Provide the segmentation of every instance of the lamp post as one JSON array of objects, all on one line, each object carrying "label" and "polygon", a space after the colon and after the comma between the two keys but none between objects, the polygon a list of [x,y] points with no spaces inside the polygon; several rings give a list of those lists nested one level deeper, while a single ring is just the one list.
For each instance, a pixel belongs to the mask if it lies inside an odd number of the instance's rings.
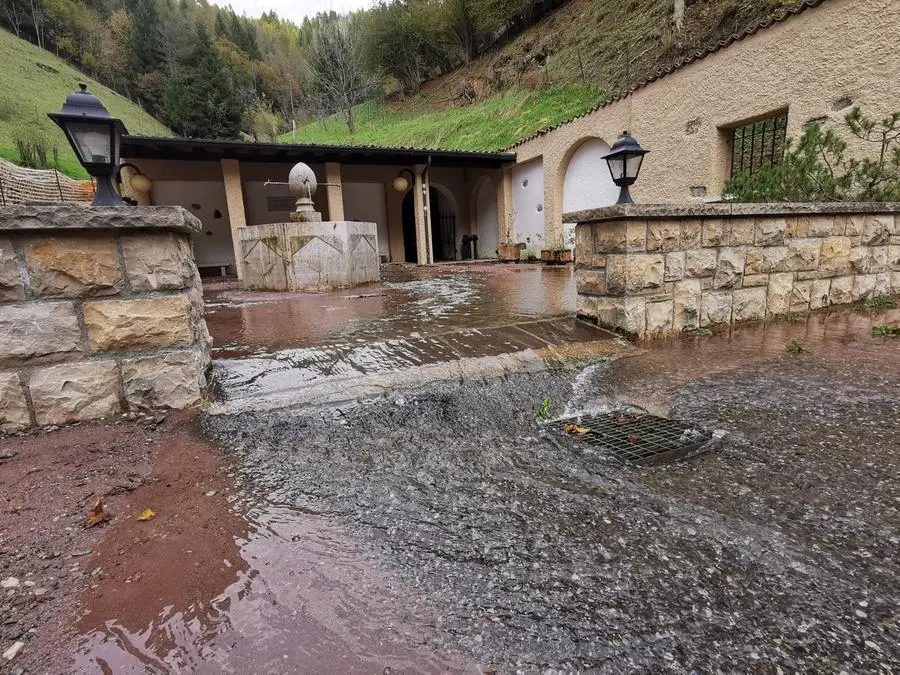
[{"label": "lamp post", "polygon": [[629,186],[635,183],[638,176],[644,155],[649,151],[642,148],[635,138],[625,131],[616,141],[604,157],[608,165],[613,182],[620,187],[620,193],[616,204],[627,204],[634,203],[629,191]]},{"label": "lamp post", "polygon": [[96,189],[93,206],[125,206],[112,184],[112,177],[118,174],[121,135],[128,132],[121,120],[112,117],[96,96],[88,92],[86,84],[80,84],[80,91],[69,94],[59,113],[48,113],[49,117],[63,130],[79,161],[85,169],[96,180]]}]

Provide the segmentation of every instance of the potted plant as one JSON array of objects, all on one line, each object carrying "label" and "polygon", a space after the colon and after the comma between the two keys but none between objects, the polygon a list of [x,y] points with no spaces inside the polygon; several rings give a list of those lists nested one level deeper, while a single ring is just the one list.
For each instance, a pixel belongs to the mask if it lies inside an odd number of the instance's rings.
[{"label": "potted plant", "polygon": [[567,264],[573,262],[573,250],[568,247],[562,234],[556,240],[551,248],[541,250],[541,262],[548,264]]},{"label": "potted plant", "polygon": [[520,258],[521,246],[517,243],[501,243],[498,247],[498,256],[501,261],[506,262],[517,262]]}]

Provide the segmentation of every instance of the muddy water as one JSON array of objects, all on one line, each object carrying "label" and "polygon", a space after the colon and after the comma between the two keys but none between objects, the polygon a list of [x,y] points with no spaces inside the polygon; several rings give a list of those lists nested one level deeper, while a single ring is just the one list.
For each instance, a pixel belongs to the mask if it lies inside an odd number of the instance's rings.
[{"label": "muddy water", "polygon": [[[855,310],[850,308],[835,308],[798,317],[797,321],[778,320],[767,323],[754,323],[726,328],[709,337],[682,337],[638,343],[641,349],[634,358],[621,359],[605,376],[604,387],[612,402],[621,401],[636,403],[666,414],[666,400],[684,383],[704,377],[708,377],[783,358],[813,358],[834,363],[842,362],[842,355],[852,351],[854,362],[876,365],[886,358],[896,358],[900,342],[894,337],[872,338],[872,329],[875,325],[900,322],[900,309],[881,312]],[[788,352],[788,346],[795,342],[800,352]]]},{"label": "muddy water", "polygon": [[496,265],[466,264],[424,268],[390,265],[383,267],[381,282],[328,293],[260,293],[242,290],[233,282],[206,284],[207,322],[215,344],[215,355],[219,358],[231,358],[295,348],[319,347],[337,344],[359,344],[413,337],[428,337],[461,330],[493,327],[574,314],[576,293],[572,268],[534,265]]},{"label": "muddy water", "polygon": [[158,616],[148,625],[124,625],[114,616],[101,628],[80,636],[72,669],[78,672],[190,672],[194,673],[309,672],[323,673],[372,672],[463,672],[467,666],[421,649],[431,628],[404,623],[403,590],[375,567],[361,550],[321,517],[272,506],[250,510],[245,516],[250,533],[236,538],[233,558],[223,560],[223,565],[236,568],[237,580],[208,602],[187,592],[182,605],[161,607]]}]

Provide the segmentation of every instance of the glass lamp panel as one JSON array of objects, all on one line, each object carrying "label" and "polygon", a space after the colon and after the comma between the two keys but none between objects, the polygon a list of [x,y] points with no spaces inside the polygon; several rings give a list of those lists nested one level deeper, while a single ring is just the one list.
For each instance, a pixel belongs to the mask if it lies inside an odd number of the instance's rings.
[{"label": "glass lamp panel", "polygon": [[621,156],[607,157],[607,161],[613,182],[615,182],[623,178],[625,166],[625,157]]},{"label": "glass lamp panel", "polygon": [[627,178],[635,179],[638,175],[643,158],[643,154],[636,154],[627,156],[626,165]]},{"label": "glass lamp panel", "polygon": [[113,159],[112,139],[108,125],[100,125],[69,122],[67,127],[82,162],[87,163],[110,164]]}]

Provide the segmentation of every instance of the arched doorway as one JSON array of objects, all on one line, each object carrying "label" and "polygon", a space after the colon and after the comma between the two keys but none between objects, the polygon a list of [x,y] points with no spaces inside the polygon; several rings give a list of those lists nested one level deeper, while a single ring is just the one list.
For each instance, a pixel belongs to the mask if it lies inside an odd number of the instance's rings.
[{"label": "arched doorway", "polygon": [[[455,260],[457,256],[456,233],[456,214],[454,206],[437,188],[431,186],[429,194],[431,210],[431,225],[432,253],[434,262],[440,261]],[[404,255],[406,262],[418,262],[416,242],[415,211],[414,193],[410,190],[404,198],[402,209],[403,232],[404,242]]]}]

